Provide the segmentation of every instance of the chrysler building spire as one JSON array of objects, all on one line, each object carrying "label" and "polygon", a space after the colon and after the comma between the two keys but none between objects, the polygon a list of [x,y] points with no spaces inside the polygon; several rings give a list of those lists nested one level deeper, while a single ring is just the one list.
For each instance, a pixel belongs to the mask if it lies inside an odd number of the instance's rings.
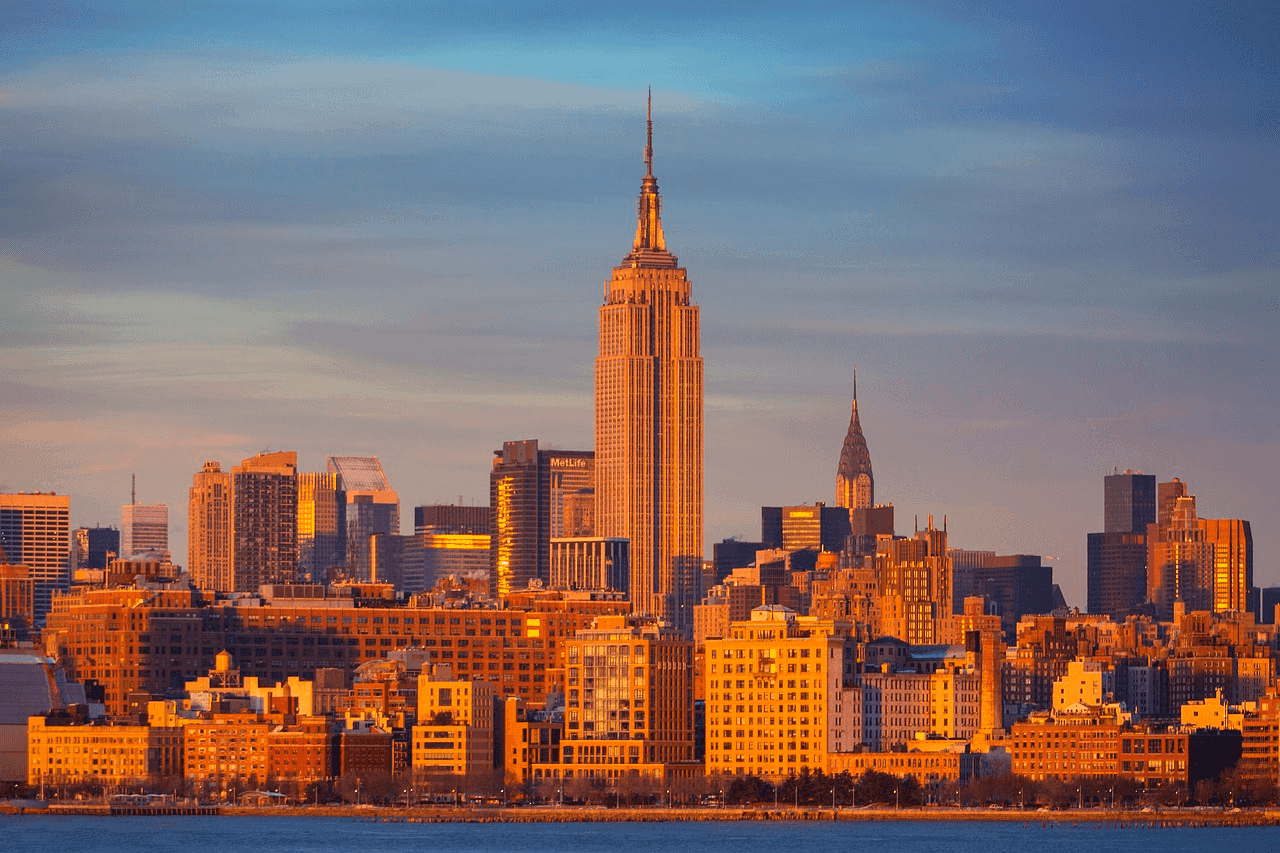
[{"label": "chrysler building spire", "polygon": [[838,466],[836,490],[836,504],[849,509],[868,508],[874,506],[874,483],[869,452],[859,419],[856,388],[856,366],[854,370],[852,412],[849,427],[842,447]]}]

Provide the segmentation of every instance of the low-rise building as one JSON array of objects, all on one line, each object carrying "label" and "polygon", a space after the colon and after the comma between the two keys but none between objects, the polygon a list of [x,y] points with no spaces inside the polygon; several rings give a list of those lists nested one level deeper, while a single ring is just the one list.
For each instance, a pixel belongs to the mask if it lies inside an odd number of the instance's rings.
[{"label": "low-rise building", "polygon": [[180,777],[183,765],[183,735],[179,729],[134,725],[111,724],[101,721],[90,722],[74,713],[60,712],[28,718],[28,783],[34,785],[45,783],[94,782],[113,785],[126,784],[158,785],[167,779]]}]

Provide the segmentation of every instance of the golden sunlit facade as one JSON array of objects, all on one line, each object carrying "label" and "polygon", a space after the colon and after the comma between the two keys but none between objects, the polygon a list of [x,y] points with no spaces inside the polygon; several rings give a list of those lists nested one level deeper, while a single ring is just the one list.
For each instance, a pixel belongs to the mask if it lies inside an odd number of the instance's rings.
[{"label": "golden sunlit facade", "polygon": [[232,539],[232,481],[230,472],[223,472],[218,461],[207,461],[200,472],[194,475],[189,495],[188,518],[188,570],[193,584],[198,588],[230,592],[234,587],[231,565]]},{"label": "golden sunlit facade", "polygon": [[652,167],[652,121],[645,156],[647,170],[639,200],[636,238],[632,250],[605,283],[604,303],[600,310],[600,347],[596,367],[596,536],[630,539],[631,571],[629,596],[635,612],[660,617],[688,630],[697,601],[703,537],[703,363],[699,351],[699,308],[691,303],[691,285],[686,272],[667,249],[660,219],[660,198]]},{"label": "golden sunlit facade", "polygon": [[785,607],[763,606],[752,611],[751,620],[731,623],[728,637],[706,641],[706,774],[781,776],[807,769],[825,769],[835,743],[831,735],[837,728],[833,701],[852,678],[857,646],[849,634],[850,624],[799,616]]}]

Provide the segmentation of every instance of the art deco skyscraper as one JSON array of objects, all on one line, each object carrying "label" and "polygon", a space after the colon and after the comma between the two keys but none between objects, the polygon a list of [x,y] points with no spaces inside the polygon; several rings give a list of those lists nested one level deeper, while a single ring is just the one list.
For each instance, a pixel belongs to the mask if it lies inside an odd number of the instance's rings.
[{"label": "art deco skyscraper", "polygon": [[836,488],[836,505],[852,510],[874,507],[874,482],[869,452],[859,419],[856,391],[856,375],[855,371],[851,420],[842,448],[838,465]]},{"label": "art deco skyscraper", "polygon": [[638,203],[638,220],[634,246],[605,283],[604,302],[600,310],[600,348],[595,371],[596,536],[629,539],[631,552],[630,598],[634,612],[661,617],[688,631],[692,624],[692,609],[698,600],[703,534],[703,363],[699,350],[699,308],[691,302],[691,285],[686,271],[667,249],[661,222],[661,201],[652,166],[652,124],[650,111],[644,159],[646,170]]}]

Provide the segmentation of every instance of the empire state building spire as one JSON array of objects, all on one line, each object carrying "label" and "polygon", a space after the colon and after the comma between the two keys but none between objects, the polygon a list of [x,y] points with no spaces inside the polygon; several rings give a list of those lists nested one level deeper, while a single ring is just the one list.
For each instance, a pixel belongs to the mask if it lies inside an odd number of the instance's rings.
[{"label": "empire state building spire", "polygon": [[600,308],[599,356],[595,368],[595,487],[596,535],[627,539],[631,542],[628,597],[634,614],[653,616],[691,634],[693,607],[699,602],[703,540],[703,361],[700,355],[699,307],[693,303],[689,276],[666,247],[660,220],[660,201],[652,167],[652,122],[650,113],[644,158],[646,169],[638,205],[638,222],[634,247],[604,282],[604,303]]},{"label": "empire state building spire", "polygon": [[857,402],[855,369],[851,421],[842,447],[838,466],[836,490],[836,504],[849,509],[869,508],[874,506],[874,483],[870,455],[860,422]]},{"label": "empire state building spire", "polygon": [[653,128],[650,92],[647,110],[647,132],[644,159],[646,169],[637,206],[638,222],[632,251],[623,259],[624,266],[658,268],[678,268],[678,259],[667,251],[661,220],[661,201],[657,180],[653,173]]}]

